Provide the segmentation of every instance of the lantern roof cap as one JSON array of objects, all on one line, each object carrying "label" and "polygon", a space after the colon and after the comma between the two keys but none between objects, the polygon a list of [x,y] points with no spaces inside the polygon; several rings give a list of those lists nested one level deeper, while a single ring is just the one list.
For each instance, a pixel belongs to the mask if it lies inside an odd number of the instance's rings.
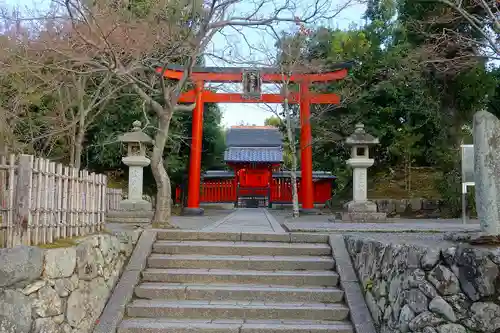
[{"label": "lantern roof cap", "polygon": [[133,122],[133,128],[131,132],[128,132],[118,136],[118,141],[122,142],[123,143],[151,143],[154,141],[147,134],[143,132],[141,126],[141,122],[137,120]]},{"label": "lantern roof cap", "polygon": [[356,125],[354,133],[347,137],[345,142],[347,146],[366,145],[372,145],[379,144],[379,139],[370,134],[366,132],[364,128],[364,124],[360,123],[356,124]]}]

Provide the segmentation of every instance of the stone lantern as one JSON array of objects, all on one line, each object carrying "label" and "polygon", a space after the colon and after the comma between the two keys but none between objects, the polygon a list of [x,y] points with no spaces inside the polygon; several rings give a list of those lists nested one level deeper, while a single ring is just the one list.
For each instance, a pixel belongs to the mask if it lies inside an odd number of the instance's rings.
[{"label": "stone lantern", "polygon": [[133,127],[132,131],[119,136],[118,141],[122,142],[127,148],[127,156],[122,158],[122,162],[129,167],[128,190],[128,199],[120,201],[120,210],[146,210],[151,211],[152,209],[151,203],[143,199],[143,168],[150,164],[150,159],[146,157],[146,145],[150,144],[153,142],[151,138],[141,130],[141,122],[136,121],[132,123]]},{"label": "stone lantern", "polygon": [[347,146],[351,146],[351,157],[347,162],[353,169],[353,200],[347,204],[347,208],[348,212],[343,214],[342,220],[346,220],[356,222],[372,222],[386,219],[386,213],[377,213],[377,205],[367,199],[367,169],[374,164],[374,159],[370,158],[369,151],[370,147],[379,144],[379,140],[370,134],[365,132],[364,124],[358,123],[353,134],[348,137],[345,142]]},{"label": "stone lantern", "polygon": [[150,159],[146,157],[146,149],[147,145],[152,144],[153,140],[141,130],[141,122],[134,120],[132,131],[119,136],[118,141],[122,142],[127,147],[127,155],[122,158],[122,162],[129,167],[128,190],[128,198],[120,202],[118,211],[109,212],[107,218],[107,222],[143,224],[150,222],[153,215],[151,203],[143,199],[143,168],[150,164]]}]

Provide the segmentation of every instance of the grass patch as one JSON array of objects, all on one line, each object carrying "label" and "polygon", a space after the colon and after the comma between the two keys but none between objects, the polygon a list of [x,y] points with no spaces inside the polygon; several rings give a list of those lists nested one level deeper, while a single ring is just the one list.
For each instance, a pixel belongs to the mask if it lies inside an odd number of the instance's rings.
[{"label": "grass patch", "polygon": [[5,247],[7,242],[7,238],[6,234],[7,232],[5,228],[5,230],[0,228],[0,248],[1,248]]},{"label": "grass patch", "polygon": [[441,173],[432,168],[412,168],[411,173],[411,181],[410,192],[405,187],[405,173],[401,170],[396,170],[391,173],[384,172],[376,174],[372,179],[369,179],[368,197],[372,199],[382,198],[401,199],[418,198],[435,199],[439,199],[441,196],[436,186],[437,181],[442,177]]},{"label": "grass patch", "polygon": [[50,249],[65,248],[75,246],[79,243],[78,241],[87,237],[95,235],[103,234],[107,234],[112,235],[112,232],[106,229],[102,230],[102,231],[81,236],[77,236],[68,238],[62,238],[55,241],[51,243],[43,244],[37,246],[43,249]]},{"label": "grass patch", "polygon": [[52,243],[38,245],[38,247],[42,248],[43,249],[50,249],[65,248],[74,246],[77,244],[76,240],[85,237],[83,236],[80,237],[66,238],[59,239]]}]

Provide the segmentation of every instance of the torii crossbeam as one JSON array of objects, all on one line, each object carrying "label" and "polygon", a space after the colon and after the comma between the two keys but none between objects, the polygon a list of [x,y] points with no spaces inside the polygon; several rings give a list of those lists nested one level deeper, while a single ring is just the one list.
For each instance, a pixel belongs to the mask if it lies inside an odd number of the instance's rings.
[{"label": "torii crossbeam", "polygon": [[[331,67],[331,71],[323,73],[304,73],[296,74],[286,77],[275,69],[271,68],[252,69],[235,67],[224,68],[214,67],[196,67],[192,70],[191,79],[195,84],[195,89],[184,93],[179,98],[179,103],[195,103],[192,122],[192,135],[188,184],[188,197],[187,206],[183,212],[187,215],[200,215],[204,213],[200,206],[201,154],[202,150],[203,108],[204,103],[281,103],[285,100],[283,94],[261,94],[261,83],[283,83],[285,80],[299,84],[300,88],[298,93],[289,93],[288,102],[300,105],[300,112],[301,134],[300,138],[301,154],[301,173],[302,213],[314,212],[312,170],[312,140],[310,120],[310,104],[337,104],[341,101],[337,94],[319,94],[310,92],[310,84],[314,82],[323,82],[340,80],[346,77],[353,64],[349,62],[336,64]],[[244,94],[230,93],[219,93],[208,90],[204,87],[204,82],[234,83],[242,81],[244,88]],[[181,79],[184,74],[183,66],[170,65],[165,68],[158,68],[157,72],[170,79]]]}]

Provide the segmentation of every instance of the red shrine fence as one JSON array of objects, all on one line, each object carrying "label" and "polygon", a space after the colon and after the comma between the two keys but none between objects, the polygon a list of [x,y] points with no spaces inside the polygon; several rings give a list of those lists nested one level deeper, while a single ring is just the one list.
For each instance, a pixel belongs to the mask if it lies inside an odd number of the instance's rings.
[{"label": "red shrine fence", "polygon": [[[274,178],[272,182],[268,188],[240,187],[238,189],[234,179],[210,179],[202,181],[200,192],[200,203],[228,203],[237,202],[238,198],[238,194],[245,197],[246,192],[254,195],[263,196],[269,196],[269,202],[279,204],[292,204],[292,186],[291,179],[283,178]],[[313,182],[314,204],[323,204],[331,198],[332,194],[332,181],[321,179]],[[178,204],[182,202],[183,194],[183,186],[177,186],[175,196],[175,202]],[[300,179],[298,179],[297,183],[299,202],[302,203],[302,195]]]}]

